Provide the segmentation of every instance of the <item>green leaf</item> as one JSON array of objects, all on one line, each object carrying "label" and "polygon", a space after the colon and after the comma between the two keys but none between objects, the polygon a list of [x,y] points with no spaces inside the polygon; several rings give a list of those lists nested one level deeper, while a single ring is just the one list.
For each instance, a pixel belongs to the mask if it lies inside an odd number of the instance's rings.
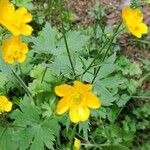
[{"label": "green leaf", "polygon": [[127,83],[127,90],[130,94],[131,95],[135,93],[136,93],[136,91],[139,85],[137,81],[132,79],[130,79]]},{"label": "green leaf", "polygon": [[118,88],[119,86],[120,85],[124,83],[124,78],[120,77],[122,76],[116,75],[115,76],[111,76],[100,80],[101,83],[107,88]]},{"label": "green leaf", "polygon": [[116,55],[116,53],[113,54],[106,59],[104,60],[103,64],[114,64],[117,58]]},{"label": "green leaf", "polygon": [[116,65],[114,64],[104,64],[101,68],[98,75],[99,77],[99,79],[101,79],[109,75],[115,71],[116,67]]},{"label": "green leaf", "polygon": [[117,102],[117,105],[120,107],[125,106],[128,101],[129,101],[130,98],[131,97],[126,94],[122,94]]},{"label": "green leaf", "polygon": [[[12,72],[10,68],[11,66],[12,68],[16,65],[11,65],[6,63],[3,59],[2,57],[2,53],[0,51],[0,70],[5,77],[6,77],[7,81],[10,81],[8,82],[7,82],[7,86],[8,88],[12,88],[16,86],[17,86],[16,78],[15,77]],[[2,82],[6,81],[3,77],[4,81],[2,81]]]},{"label": "green leaf", "polygon": [[44,82],[42,81],[46,82],[50,82],[48,83],[53,82],[57,82],[58,78],[57,80],[56,75],[54,72],[55,71],[51,71],[53,70],[49,68],[47,64],[43,63],[41,64],[39,64],[35,66],[34,67],[30,72],[30,75],[31,77],[39,80],[39,82]]},{"label": "green leaf", "polygon": [[109,57],[103,62],[99,72],[97,76],[98,76],[98,79],[100,79],[104,78],[112,73],[116,70],[117,66],[115,63],[114,65],[114,63],[116,59],[116,54],[114,54]]},{"label": "green leaf", "polygon": [[27,57],[25,61],[21,64],[18,64],[20,68],[20,73],[23,74],[28,75],[29,73],[32,69],[34,64],[32,64],[33,59],[34,55],[33,51],[29,51],[27,55]]},{"label": "green leaf", "polygon": [[25,128],[21,130],[16,130],[18,131],[14,133],[13,137],[17,143],[19,140],[19,147],[18,145],[19,150],[24,150],[28,149],[28,148],[30,145],[31,141],[32,141],[34,136],[32,128]]},{"label": "green leaf", "polygon": [[14,0],[11,2],[15,3],[16,6],[20,7],[24,7],[29,9],[30,10],[34,9],[33,8],[32,0],[22,0],[24,1],[20,0]]},{"label": "green leaf", "polygon": [[16,150],[18,145],[18,143],[14,141],[13,137],[12,136],[12,135],[14,132],[13,128],[5,127],[1,127],[0,125],[0,150],[11,150],[9,149],[14,150]]},{"label": "green leaf", "polygon": [[48,103],[44,102],[44,105],[43,103],[41,107],[44,111],[42,114],[43,117],[51,117],[52,113],[53,113],[52,110],[52,109]]},{"label": "green leaf", "polygon": [[[63,75],[66,75],[71,72],[72,72],[72,67],[71,69],[70,62],[68,56],[69,55],[63,54],[62,55],[58,55],[55,59],[53,63],[49,65],[49,69],[50,68],[55,71],[56,74],[57,72],[58,76],[61,72]],[[74,63],[76,62],[74,61],[73,61]],[[75,57],[71,57],[73,58]],[[75,59],[71,59],[73,60]]]},{"label": "green leaf", "polygon": [[89,121],[87,121],[79,123],[79,132],[81,132],[82,130],[84,138],[87,140],[88,140],[88,131],[90,131],[89,123],[90,125]]},{"label": "green leaf", "polygon": [[8,79],[12,78],[12,72],[10,68],[10,65],[8,64],[3,60],[1,52],[0,53],[0,71],[5,74]]},{"label": "green leaf", "polygon": [[24,150],[28,149],[33,150],[38,150],[36,149],[44,150],[44,147],[46,147],[51,150],[55,149],[53,147],[55,139],[55,135],[56,137],[59,133],[60,129],[58,124],[56,120],[48,118],[49,119],[44,120],[41,118],[39,112],[35,106],[31,105],[29,101],[27,99],[23,101],[21,101],[20,106],[20,110],[16,110],[11,114],[11,118],[14,119],[13,125],[16,126],[14,137],[15,140],[18,144],[19,142],[19,150]]},{"label": "green leaf", "polygon": [[143,59],[141,60],[144,65],[143,68],[147,70],[148,71],[150,71],[150,60],[146,59]]},{"label": "green leaf", "polygon": [[[75,31],[71,31],[67,33],[66,36],[68,47],[71,52],[74,52],[82,50],[83,46],[85,46],[85,45],[89,39],[89,37],[85,35],[83,35],[79,32]],[[66,52],[66,48],[65,43],[63,38],[58,42],[58,46],[57,51],[59,51],[59,54]]]},{"label": "green leaf", "polygon": [[131,63],[126,66],[127,67],[121,68],[121,69],[123,73],[123,75],[128,75],[129,73],[130,76],[139,75],[143,72],[141,70],[139,64],[133,63]]},{"label": "green leaf", "polygon": [[29,90],[31,91],[32,95],[38,95],[36,94],[41,93],[47,91],[51,91],[51,85],[46,83],[41,82],[43,83],[39,82],[39,80],[35,80],[31,83],[29,83]]},{"label": "green leaf", "polygon": [[101,99],[102,106],[109,106],[113,104],[111,103],[115,101],[115,98],[107,88],[105,88],[105,85],[101,84],[103,83],[97,82],[94,84],[94,90],[97,94],[98,95],[100,96],[100,101]]},{"label": "green leaf", "polygon": [[21,111],[18,109],[17,109],[11,114],[11,118],[15,119],[15,125],[27,126],[28,125],[36,123],[39,123],[40,119],[38,112],[38,110],[31,105],[29,101],[29,100],[23,100],[21,101],[19,106],[20,106]]},{"label": "green leaf", "polygon": [[100,108],[95,110],[91,110],[91,116],[95,117],[99,118],[97,117],[104,118],[105,119],[107,114],[106,109],[104,107],[100,107]]},{"label": "green leaf", "polygon": [[8,81],[8,80],[5,75],[4,73],[0,72],[0,88],[2,88]]},{"label": "green leaf", "polygon": [[45,25],[45,26],[41,32],[40,32],[38,37],[34,37],[30,40],[32,41],[34,45],[33,44],[33,48],[36,53],[40,53],[51,54],[56,51],[56,44],[57,38],[56,40],[57,35],[57,31],[56,28],[52,27],[47,21]]},{"label": "green leaf", "polygon": [[114,120],[116,120],[121,109],[117,107],[113,106],[112,105],[111,109],[109,109],[108,113],[107,111],[107,116],[108,120],[112,123],[116,121]]}]

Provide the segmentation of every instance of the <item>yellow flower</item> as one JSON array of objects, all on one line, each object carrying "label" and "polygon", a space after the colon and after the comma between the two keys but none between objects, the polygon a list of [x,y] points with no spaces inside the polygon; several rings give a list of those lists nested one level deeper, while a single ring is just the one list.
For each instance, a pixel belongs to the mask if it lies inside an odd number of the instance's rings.
[{"label": "yellow flower", "polygon": [[0,113],[3,112],[7,112],[11,111],[12,107],[12,102],[11,102],[4,96],[0,96]]},{"label": "yellow flower", "polygon": [[142,12],[138,9],[132,9],[128,6],[127,6],[123,8],[122,11],[122,18],[125,25],[130,32],[135,36],[139,38],[141,38],[142,34],[144,34],[148,32],[148,28],[147,25],[142,22],[143,20],[143,16]]},{"label": "yellow flower", "polygon": [[57,106],[56,113],[58,114],[62,114],[69,110],[69,112],[70,120],[75,123],[77,123],[81,121],[86,121],[89,117],[90,113],[89,108],[93,108],[94,109],[99,108],[101,104],[99,100],[96,95],[89,91],[92,89],[92,84],[84,84],[79,81],[75,81],[73,86],[72,86],[65,84],[60,85],[55,87],[55,91],[58,96],[62,97]]},{"label": "yellow flower", "polygon": [[33,30],[31,26],[25,23],[29,23],[32,19],[32,15],[28,12],[26,8],[22,7],[19,8],[15,10],[15,9],[14,5],[7,0],[0,0],[0,24],[4,26],[15,36],[21,35],[25,35],[26,36],[31,35],[31,34]]},{"label": "yellow flower", "polygon": [[80,148],[80,139],[79,141],[76,137],[75,139],[74,144],[74,150],[79,150]]},{"label": "yellow flower", "polygon": [[28,47],[27,47],[26,43],[24,43],[20,40],[18,36],[14,36],[9,39],[4,40],[2,44],[2,56],[5,61],[10,64],[13,64],[16,59],[19,63],[20,63],[24,62],[26,58],[26,55],[28,51]]}]

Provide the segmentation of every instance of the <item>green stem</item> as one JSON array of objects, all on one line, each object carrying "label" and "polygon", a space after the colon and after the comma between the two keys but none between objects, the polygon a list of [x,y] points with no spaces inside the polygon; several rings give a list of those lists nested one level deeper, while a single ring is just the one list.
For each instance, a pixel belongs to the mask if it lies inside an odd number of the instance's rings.
[{"label": "green stem", "polygon": [[47,71],[48,67],[46,67],[44,71],[42,76],[41,83],[43,82],[45,75]]},{"label": "green stem", "polygon": [[[122,21],[117,27],[113,36],[112,37],[111,39],[110,37],[109,44],[109,45],[106,51],[106,53],[105,53],[103,58],[101,62],[103,62],[107,56],[110,49],[113,41],[116,36],[119,32],[118,31],[122,23]],[[101,68],[101,66],[99,66],[97,70],[91,83],[93,83],[95,80]],[[122,31],[122,30],[121,29],[121,31]]]},{"label": "green stem", "polygon": [[[68,56],[69,60],[73,73],[74,79],[76,75],[73,63],[70,52],[69,47],[67,42],[66,33],[63,20],[63,16],[61,14],[61,19],[62,31],[65,44],[66,49]],[[60,2],[60,7],[61,9],[62,7],[61,4],[61,0]],[[61,10],[60,14],[61,12],[63,15],[62,9]]]},{"label": "green stem", "polygon": [[143,77],[139,80],[141,81],[139,81],[140,85],[142,85],[143,81],[149,77],[150,76],[150,72],[148,73]]},{"label": "green stem", "polygon": [[33,104],[35,105],[35,103],[32,97],[32,95],[28,88],[24,82],[20,77],[13,69],[13,68],[10,67],[11,70],[13,74],[16,78],[19,83],[23,88],[28,96],[32,99]]},{"label": "green stem", "polygon": [[150,44],[150,42],[145,40],[133,39],[132,42],[140,42],[146,44]]},{"label": "green stem", "polygon": [[102,144],[97,144],[85,143],[87,144],[82,143],[81,145],[88,147],[97,147],[98,148],[106,146],[110,146],[111,145],[106,143]]},{"label": "green stem", "polygon": [[[89,64],[89,66],[84,70],[84,72],[82,73],[82,77],[93,65],[97,59],[99,57],[100,53],[110,43],[110,41],[112,41],[112,38],[108,39],[102,47],[102,48],[98,51],[98,53],[95,58],[93,59],[93,61]],[[116,31],[115,31],[115,34],[113,35],[115,37],[117,35],[117,33],[121,25],[123,23],[121,22],[118,26]],[[119,31],[120,32],[123,30]],[[117,32],[116,32],[117,31]]]},{"label": "green stem", "polygon": [[131,96],[131,98],[142,99],[150,99],[150,96]]},{"label": "green stem", "polygon": [[5,128],[2,132],[0,136],[0,140],[2,138],[8,127],[5,127]]},{"label": "green stem", "polygon": [[[91,63],[89,65],[84,71],[82,74],[82,76],[90,69],[99,56],[99,53],[98,53]],[[108,42],[107,41],[99,51],[100,52],[107,46]]]},{"label": "green stem", "polygon": [[62,22],[63,35],[64,40],[67,52],[70,63],[73,73],[74,77],[76,75],[73,63],[71,57],[71,56],[68,45],[65,32],[64,25]]},{"label": "green stem", "polygon": [[70,150],[73,150],[73,141],[74,139],[77,126],[77,124],[75,124],[73,128],[72,133],[70,140]]},{"label": "green stem", "polygon": [[19,69],[21,74],[23,74],[21,67],[21,66],[18,62],[17,66],[18,64],[18,69]]}]

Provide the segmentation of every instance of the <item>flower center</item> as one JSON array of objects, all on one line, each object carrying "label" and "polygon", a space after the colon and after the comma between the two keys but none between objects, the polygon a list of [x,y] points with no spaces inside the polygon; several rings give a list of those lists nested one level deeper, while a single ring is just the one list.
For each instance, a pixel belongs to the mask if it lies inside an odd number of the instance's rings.
[{"label": "flower center", "polygon": [[71,99],[71,103],[74,105],[79,105],[81,103],[82,99],[82,95],[79,93],[75,93],[77,94],[73,94]]}]

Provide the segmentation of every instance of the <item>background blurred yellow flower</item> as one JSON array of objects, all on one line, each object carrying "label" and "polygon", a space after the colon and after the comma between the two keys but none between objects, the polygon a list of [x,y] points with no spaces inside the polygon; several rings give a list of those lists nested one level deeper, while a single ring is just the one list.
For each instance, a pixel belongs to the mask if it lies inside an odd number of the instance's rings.
[{"label": "background blurred yellow flower", "polygon": [[22,42],[19,38],[18,36],[13,36],[9,39],[7,39],[3,41],[2,46],[2,56],[5,61],[10,64],[13,64],[16,59],[19,63],[20,63],[24,62],[26,58],[26,55],[28,51],[28,47],[27,47],[26,43]]},{"label": "background blurred yellow flower", "polygon": [[142,34],[146,34],[148,32],[148,28],[147,25],[142,22],[143,20],[143,16],[142,12],[138,9],[132,9],[128,6],[127,6],[123,8],[122,11],[122,18],[125,25],[130,32],[135,36],[139,38],[141,38]]},{"label": "background blurred yellow flower", "polygon": [[80,139],[79,141],[76,137],[75,139],[74,144],[74,150],[79,150],[80,148]]},{"label": "background blurred yellow flower", "polygon": [[89,91],[92,89],[92,85],[90,84],[84,84],[79,81],[75,81],[73,86],[67,85],[68,84],[63,84],[55,87],[55,91],[58,96],[63,97],[59,102],[56,110],[57,114],[62,114],[67,111],[69,110],[69,115],[72,122],[77,123],[81,121],[86,121],[89,117],[90,113],[89,108],[93,108],[94,109],[99,108],[101,104],[99,99],[98,99],[96,95]]},{"label": "background blurred yellow flower", "polygon": [[0,24],[7,28],[14,36],[23,35],[27,36],[31,34],[33,30],[31,26],[25,23],[29,23],[32,19],[32,15],[28,12],[26,8],[22,7],[21,7],[16,10],[15,9],[14,5],[7,0],[0,0]]},{"label": "background blurred yellow flower", "polygon": [[11,102],[4,96],[0,96],[0,112],[7,112],[11,111],[12,107],[12,102]]}]

